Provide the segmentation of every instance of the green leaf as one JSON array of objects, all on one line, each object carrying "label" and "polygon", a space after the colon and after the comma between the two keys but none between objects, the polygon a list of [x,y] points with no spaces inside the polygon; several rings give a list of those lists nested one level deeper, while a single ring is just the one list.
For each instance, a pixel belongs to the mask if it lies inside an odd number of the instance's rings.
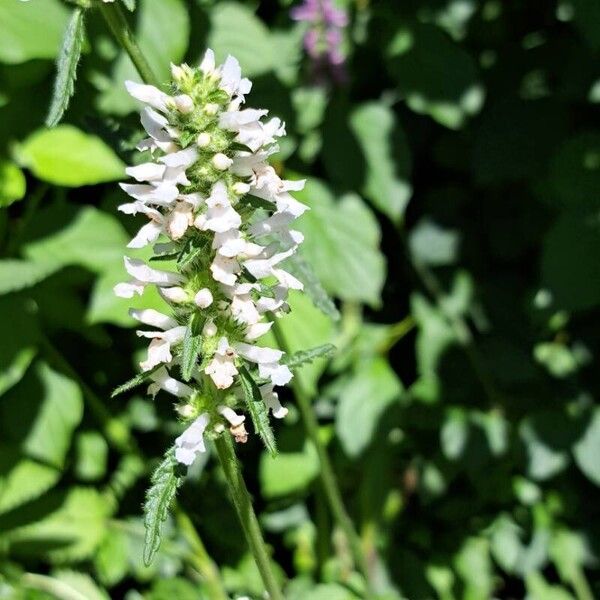
[{"label": "green leaf", "polygon": [[[135,39],[153,71],[161,82],[169,80],[169,63],[179,64],[184,57],[188,46],[190,27],[190,13],[186,4],[181,0],[142,1],[134,16],[137,22],[135,29]],[[129,80],[139,81],[140,77],[125,51],[121,51],[113,67],[110,79],[97,78],[96,83],[101,92],[98,102],[99,107],[102,111],[122,115],[140,109],[140,104],[127,93],[123,81]]]},{"label": "green leaf", "polygon": [[122,384],[115,388],[111,394],[111,399],[123,393],[131,390],[148,381],[153,372],[159,369],[163,365],[159,365],[151,370],[147,371],[143,371],[137,374],[126,382]]},{"label": "green leaf", "polygon": [[250,9],[238,3],[230,2],[218,2],[211,11],[211,27],[207,42],[207,47],[212,48],[218,61],[223,61],[230,54],[238,59],[244,76],[253,77],[269,72],[273,68],[274,56],[274,50],[270,32],[260,19],[256,17]]},{"label": "green leaf", "polygon": [[[67,377],[51,369],[47,364],[40,362],[35,367],[33,376],[25,379],[7,395],[5,400],[0,406],[0,429],[5,439],[19,443],[22,450],[31,458],[37,459],[44,463],[62,468],[70,445],[73,432],[81,420],[83,412],[83,399],[78,385]],[[20,410],[15,410],[10,398],[18,398]]]},{"label": "green leaf", "polygon": [[[69,590],[79,595],[84,600],[111,600],[106,591],[98,587],[92,578],[88,574],[69,570],[61,570],[53,573],[53,578],[62,584],[68,587]],[[73,597],[64,595],[65,600]]]},{"label": "green leaf", "polygon": [[326,344],[306,350],[296,352],[292,355],[285,356],[283,361],[290,369],[294,369],[304,365],[312,363],[315,359],[328,357],[335,352],[336,348],[334,344]]},{"label": "green leaf", "polygon": [[68,18],[68,10],[57,0],[36,0],[32,2],[14,2],[10,0],[0,0],[0,23],[2,23],[2,34],[0,38],[0,61],[9,64],[23,63],[35,59],[52,59],[57,55],[62,37]]},{"label": "green leaf", "polygon": [[160,546],[163,522],[167,519],[169,509],[182,482],[182,478],[175,472],[178,464],[175,458],[175,453],[173,447],[166,452],[164,459],[154,472],[151,478],[151,486],[146,493],[146,500],[144,504],[144,524],[146,532],[144,543],[144,564],[150,565]]},{"label": "green leaf", "polygon": [[393,111],[382,103],[372,102],[358,106],[350,115],[350,127],[357,139],[364,156],[366,172],[364,180],[363,193],[381,211],[395,221],[402,219],[412,191],[408,178],[410,166],[410,156],[407,142],[404,133],[396,122]]},{"label": "green leaf", "polygon": [[451,264],[455,262],[458,256],[459,233],[457,231],[444,229],[429,219],[423,219],[412,229],[409,238],[409,245],[411,253],[421,262],[434,266],[439,266]]},{"label": "green leaf", "polygon": [[77,459],[75,465],[75,472],[78,478],[84,481],[96,481],[105,476],[107,467],[108,451],[108,446],[106,441],[100,433],[95,431],[89,431],[78,434],[76,441]]},{"label": "green leaf", "polygon": [[20,163],[31,170],[35,176],[42,180],[59,186],[76,187],[101,183],[116,180],[124,176],[124,164],[108,146],[98,137],[87,134],[71,125],[61,125],[51,130],[39,130],[28,137],[18,148],[17,152]]},{"label": "green leaf", "polygon": [[401,383],[385,358],[377,357],[359,366],[355,373],[347,379],[338,391],[339,401],[337,408],[335,426],[337,435],[346,454],[351,457],[357,457],[365,450],[372,440],[380,418],[391,404],[397,399],[403,388]]},{"label": "green leaf", "polygon": [[5,294],[17,291],[34,285],[51,275],[59,268],[55,265],[13,259],[0,260],[0,294]]},{"label": "green leaf", "polygon": [[304,258],[301,252],[295,254],[287,260],[286,265],[287,270],[301,281],[304,285],[304,291],[311,299],[314,305],[326,315],[336,321],[340,319],[340,314],[333,301],[326,292],[310,264]]},{"label": "green leaf", "polygon": [[310,178],[303,191],[297,193],[296,197],[312,208],[298,221],[298,227],[305,235],[303,251],[305,257],[313,267],[327,291],[344,300],[365,302],[373,306],[380,305],[380,294],[385,276],[385,260],[379,249],[380,233],[378,224],[371,212],[360,198],[353,194],[346,195],[336,202],[332,194],[321,181]]},{"label": "green leaf", "polygon": [[539,572],[532,572],[527,575],[526,580],[526,588],[528,593],[528,597],[532,600],[574,600],[574,598],[564,587],[549,584]]},{"label": "green leaf", "polygon": [[596,409],[591,415],[586,428],[582,436],[573,447],[573,452],[576,464],[588,479],[600,487],[600,409]]},{"label": "green leaf", "polygon": [[600,302],[600,262],[596,258],[600,253],[600,225],[594,216],[585,217],[577,213],[566,213],[557,219],[546,235],[544,241],[541,267],[542,271],[543,286],[550,291],[558,307],[570,310],[582,310],[594,307]]},{"label": "green leaf", "polygon": [[280,452],[275,456],[261,455],[259,467],[259,476],[262,494],[267,498],[275,498],[295,493],[306,489],[317,476],[320,468],[317,453],[312,443],[306,441],[302,449],[296,452]]},{"label": "green leaf", "polygon": [[37,498],[46,492],[56,484],[60,478],[61,474],[60,470],[53,466],[38,462],[22,455],[21,451],[17,447],[1,445],[0,450],[0,515],[16,508],[23,504]]},{"label": "green leaf", "polygon": [[55,80],[52,101],[46,121],[46,126],[55,127],[61,119],[68,106],[71,97],[74,93],[77,68],[80,59],[82,46],[85,34],[84,17],[84,10],[77,6],[73,11],[63,39],[63,44],[57,62],[57,75]]},{"label": "green leaf", "polygon": [[46,495],[37,501],[37,506],[30,506],[26,509],[21,509],[17,515],[14,511],[0,519],[0,529],[5,529],[8,524],[13,528],[2,536],[10,543],[11,555],[38,559],[42,557],[56,563],[60,563],[84,560],[92,555],[103,537],[110,512],[110,507],[106,498],[95,489],[73,487],[67,494],[55,492]]},{"label": "green leaf", "polygon": [[104,585],[113,586],[118,583],[127,575],[128,569],[128,541],[126,533],[115,528],[111,528],[106,533],[94,556],[94,565],[99,581]]},{"label": "green leaf", "polygon": [[459,45],[455,43],[436,26],[420,25],[404,26],[398,30],[388,47],[388,60],[387,65],[410,109],[420,114],[427,114],[442,125],[452,129],[457,129],[463,126],[468,116],[476,114],[482,108],[484,97],[484,90],[477,82],[477,68],[472,56]]},{"label": "green leaf", "polygon": [[182,377],[187,383],[191,379],[194,367],[197,367],[197,361],[202,345],[202,336],[198,334],[194,334],[194,321],[197,314],[193,314],[187,327],[183,341],[183,346],[181,362],[181,371]]},{"label": "green leaf", "polygon": [[247,408],[251,416],[256,431],[259,435],[268,451],[274,457],[277,453],[276,443],[269,421],[268,410],[262,398],[260,390],[258,386],[246,368],[242,365],[239,369],[240,380]]},{"label": "green leaf", "polygon": [[[24,198],[26,190],[26,179],[21,169],[11,161],[0,158],[0,208],[9,206],[14,202]],[[0,277],[1,282],[3,277]]]}]

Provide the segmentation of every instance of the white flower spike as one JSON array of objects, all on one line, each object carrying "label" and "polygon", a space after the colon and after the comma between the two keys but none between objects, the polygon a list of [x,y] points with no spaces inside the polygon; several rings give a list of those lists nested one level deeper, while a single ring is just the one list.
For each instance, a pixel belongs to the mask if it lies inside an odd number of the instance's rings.
[{"label": "white flower spike", "polygon": [[[152,396],[163,390],[179,399],[176,410],[187,428],[175,441],[175,459],[188,467],[205,448],[205,436],[219,435],[228,428],[237,443],[247,441],[242,398],[249,385],[245,378],[252,377],[264,403],[264,410],[281,420],[287,413],[273,387],[287,384],[293,376],[281,352],[255,342],[272,327],[272,315],[286,312],[288,289],[302,289],[302,283],[284,269],[285,260],[292,256],[304,237],[289,226],[308,209],[289,194],[303,188],[304,181],[283,181],[267,160],[277,149],[276,140],[285,134],[285,125],[277,118],[266,119],[268,110],[241,107],[253,84],[242,76],[238,61],[230,55],[222,66],[216,65],[214,53],[208,49],[199,67],[171,65],[172,84],[168,93],[149,85],[126,81],[128,93],[144,104],[140,120],[148,136],[137,148],[147,153],[142,161],[126,170],[133,181],[120,186],[133,200],[118,207],[125,214],[144,216],[145,222],[128,246],[134,249],[154,244],[155,258],[169,263],[148,263],[125,256],[125,268],[132,280],[115,286],[116,295],[127,298],[142,294],[147,286],[155,286],[172,311],[172,316],[150,308],[130,310],[131,317],[154,330],[136,332],[141,337],[150,339],[147,357],[139,365],[150,381],[148,391]],[[262,200],[260,209],[245,196],[249,194]]]}]

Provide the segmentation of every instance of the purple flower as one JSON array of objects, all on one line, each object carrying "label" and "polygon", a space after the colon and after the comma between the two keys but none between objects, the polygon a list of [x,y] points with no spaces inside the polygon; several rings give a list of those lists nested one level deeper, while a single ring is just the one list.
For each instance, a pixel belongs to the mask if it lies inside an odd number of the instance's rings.
[{"label": "purple flower", "polygon": [[337,81],[343,81],[345,77],[344,63],[345,57],[342,51],[343,30],[348,24],[348,17],[345,11],[334,6],[333,0],[304,0],[302,4],[294,7],[290,10],[290,15],[293,20],[310,24],[303,41],[306,53],[312,60],[313,71],[318,80],[332,78]]}]

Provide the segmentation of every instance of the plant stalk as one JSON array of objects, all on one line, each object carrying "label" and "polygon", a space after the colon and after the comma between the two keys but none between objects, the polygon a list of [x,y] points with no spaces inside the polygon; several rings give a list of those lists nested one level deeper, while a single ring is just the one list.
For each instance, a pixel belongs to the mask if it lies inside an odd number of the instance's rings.
[{"label": "plant stalk", "polygon": [[249,546],[252,552],[270,600],[284,600],[273,571],[266,545],[253,507],[251,498],[244,481],[239,462],[236,456],[231,437],[226,434],[215,439],[215,445],[219,459],[225,475],[235,508]]},{"label": "plant stalk", "polygon": [[[316,450],[320,464],[320,476],[325,494],[331,511],[338,525],[345,535],[348,541],[356,567],[364,577],[368,588],[370,581],[368,565],[362,547],[361,540],[345,507],[340,489],[330,460],[325,446],[319,435],[319,425],[313,411],[311,401],[298,376],[295,376],[291,383],[294,394],[306,431]],[[272,318],[274,322],[272,329],[275,338],[280,349],[287,353],[289,352],[285,337],[276,319]]]},{"label": "plant stalk", "polygon": [[143,81],[147,84],[159,86],[159,82],[151,67],[147,61],[131,30],[119,3],[115,2],[108,3],[103,2],[98,6],[113,35],[118,42],[126,51]]}]

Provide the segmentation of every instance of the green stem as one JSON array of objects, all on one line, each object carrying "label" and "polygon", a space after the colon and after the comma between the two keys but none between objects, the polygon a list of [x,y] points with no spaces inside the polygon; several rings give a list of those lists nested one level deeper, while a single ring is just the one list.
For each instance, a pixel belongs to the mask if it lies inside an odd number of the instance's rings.
[{"label": "green stem", "polygon": [[[332,513],[338,525],[344,533],[348,541],[356,567],[364,577],[368,588],[370,580],[368,565],[362,549],[361,540],[345,507],[335,474],[325,446],[319,434],[319,425],[313,411],[311,401],[297,375],[292,381],[292,387],[306,431],[317,452],[320,464],[320,475],[326,497]],[[289,349],[284,335],[276,319],[272,317],[274,322],[272,329],[274,335],[280,349],[287,353]]]},{"label": "green stem", "polygon": [[236,456],[230,435],[222,435],[215,440],[216,450],[227,481],[234,505],[248,544],[251,550],[263,581],[270,600],[280,600],[284,599],[272,569],[270,558],[264,541],[256,515],[253,508],[251,498],[245,484],[239,463]]},{"label": "green stem", "polygon": [[590,587],[584,572],[582,568],[577,568],[571,577],[571,583],[575,592],[576,596],[578,600],[593,600],[594,596],[592,591]]},{"label": "green stem", "polygon": [[206,584],[208,593],[212,600],[229,600],[219,574],[218,569],[208,553],[189,516],[178,507],[175,510],[176,519],[180,530],[187,541],[193,553],[191,557],[191,561]]},{"label": "green stem", "polygon": [[136,69],[144,82],[151,85],[159,86],[159,82],[143,53],[136,41],[133,33],[118,2],[113,2],[109,3],[103,2],[98,6],[113,35],[128,54]]}]

